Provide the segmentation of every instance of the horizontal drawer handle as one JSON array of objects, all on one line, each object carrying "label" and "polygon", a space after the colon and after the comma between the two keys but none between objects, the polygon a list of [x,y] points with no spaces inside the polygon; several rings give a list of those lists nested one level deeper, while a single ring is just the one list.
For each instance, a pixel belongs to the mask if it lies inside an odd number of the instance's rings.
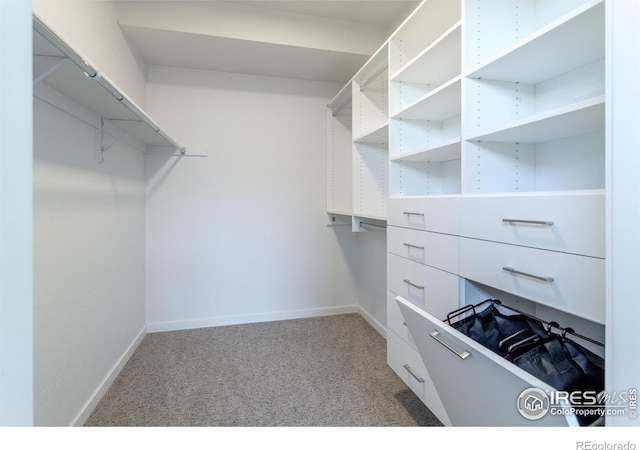
[{"label": "horizontal drawer handle", "polygon": [[403,245],[408,247],[417,249],[424,250],[425,247],[423,246],[419,246],[408,243],[403,243]]},{"label": "horizontal drawer handle", "polygon": [[403,281],[409,285],[418,289],[423,290],[424,290],[424,286],[417,285],[413,283],[408,279],[404,279]]},{"label": "horizontal drawer handle", "polygon": [[515,224],[519,223],[524,224],[530,224],[537,225],[550,226],[554,225],[554,221],[545,221],[533,220],[515,219],[511,219],[503,218],[502,221],[506,223]]},{"label": "horizontal drawer handle", "polygon": [[410,212],[406,211],[402,213],[405,215],[409,215],[422,216],[426,215],[424,213],[414,212]]},{"label": "horizontal drawer handle", "polygon": [[443,341],[439,338],[440,332],[436,330],[435,330],[430,333],[431,337],[450,351],[463,360],[471,356],[471,353],[467,351],[459,352],[452,347],[450,345]]},{"label": "horizontal drawer handle", "polygon": [[525,272],[519,271],[511,267],[503,267],[502,270],[506,271],[513,274],[525,276],[531,278],[545,282],[546,282],[550,283],[554,281],[554,277],[545,276],[541,276]]},{"label": "horizontal drawer handle", "polygon": [[420,383],[423,383],[425,380],[422,378],[416,375],[411,369],[410,365],[405,364],[405,365],[402,366]]}]

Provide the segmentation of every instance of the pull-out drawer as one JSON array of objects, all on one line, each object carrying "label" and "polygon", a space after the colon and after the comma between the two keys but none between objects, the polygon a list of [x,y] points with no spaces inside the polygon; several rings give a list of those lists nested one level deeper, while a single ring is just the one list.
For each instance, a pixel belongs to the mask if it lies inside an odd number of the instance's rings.
[{"label": "pull-out drawer", "polygon": [[458,273],[458,237],[450,235],[390,226],[387,229],[387,248],[390,253],[447,271],[456,274]]},{"label": "pull-out drawer", "polygon": [[601,324],[605,324],[605,265],[603,259],[497,243],[465,238],[460,238],[460,276],[475,281]]},{"label": "pull-out drawer", "polygon": [[604,194],[599,191],[580,194],[546,195],[539,194],[466,197],[462,198],[460,204],[460,235],[480,239],[604,258],[605,254],[605,232],[604,228],[605,210]]},{"label": "pull-out drawer", "polygon": [[387,363],[405,383],[444,425],[451,425],[439,396],[436,390],[429,374],[418,352],[412,348],[403,340],[392,331],[387,333]]},{"label": "pull-out drawer", "polygon": [[[553,390],[550,386],[499,356],[401,297],[395,298],[413,335],[420,355],[424,364],[428,368],[430,377],[448,416],[454,426],[557,426],[578,425],[575,415],[566,415],[554,414],[549,404],[540,399],[540,392],[549,392]],[[544,414],[540,418],[532,419],[533,415],[537,410],[527,411],[517,406],[528,399],[520,397],[524,391],[530,388],[540,389],[533,393],[532,400],[541,403],[539,412]]]},{"label": "pull-out drawer", "polygon": [[458,308],[459,276],[428,266],[388,253],[387,258],[387,288],[397,295],[401,295],[410,300],[420,307],[439,317],[446,317],[447,312]]},{"label": "pull-out drawer", "polygon": [[410,333],[406,322],[395,299],[396,295],[392,291],[387,291],[387,328],[388,332],[392,331],[406,342],[415,350],[418,350]]},{"label": "pull-out drawer", "polygon": [[457,235],[459,232],[459,197],[455,196],[449,197],[425,197],[403,198],[390,198],[388,202],[388,225]]}]

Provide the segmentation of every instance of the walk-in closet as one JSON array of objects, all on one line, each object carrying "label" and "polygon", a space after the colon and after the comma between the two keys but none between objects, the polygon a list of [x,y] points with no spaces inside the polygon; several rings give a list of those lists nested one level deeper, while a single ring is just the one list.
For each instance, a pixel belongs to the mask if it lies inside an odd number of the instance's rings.
[{"label": "walk-in closet", "polygon": [[[640,381],[636,322],[640,314],[636,292],[640,254],[636,144],[640,127],[640,7],[635,0],[149,1],[14,0],[0,3],[2,144],[2,297],[0,307],[0,425],[57,426],[268,426],[623,427],[638,427],[636,396]],[[157,407],[135,398],[135,385],[158,388],[144,393]]]}]

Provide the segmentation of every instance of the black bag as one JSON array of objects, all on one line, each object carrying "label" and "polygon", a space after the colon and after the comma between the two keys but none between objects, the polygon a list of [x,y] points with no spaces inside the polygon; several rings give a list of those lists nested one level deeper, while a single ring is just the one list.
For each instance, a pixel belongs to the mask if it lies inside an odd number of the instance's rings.
[{"label": "black bag", "polygon": [[[546,327],[542,321],[524,314],[505,314],[498,310],[498,306],[504,306],[497,300],[490,299],[477,305],[464,307],[449,314],[446,320],[450,325],[544,382],[555,389],[569,393],[591,391],[599,394],[604,388],[604,359],[575,342],[567,338],[565,334],[574,332],[571,328],[563,329],[555,322],[548,323]],[[602,415],[591,404],[589,409],[595,411],[590,414],[577,414],[580,425],[590,425]],[[450,319],[472,311],[471,315],[452,323]],[[489,306],[478,312],[476,308],[488,302]],[[552,332],[553,326],[563,331],[561,335]]]},{"label": "black bag", "polygon": [[[447,317],[447,322],[454,328],[478,342],[501,356],[509,358],[510,348],[532,340],[537,340],[547,336],[543,324],[522,314],[505,314],[498,310],[499,301],[493,300],[488,300],[474,306],[470,305],[451,312]],[[472,311],[473,314],[457,321],[452,323],[453,318]],[[476,307],[482,306],[485,302],[489,302],[489,306],[477,313]]]}]

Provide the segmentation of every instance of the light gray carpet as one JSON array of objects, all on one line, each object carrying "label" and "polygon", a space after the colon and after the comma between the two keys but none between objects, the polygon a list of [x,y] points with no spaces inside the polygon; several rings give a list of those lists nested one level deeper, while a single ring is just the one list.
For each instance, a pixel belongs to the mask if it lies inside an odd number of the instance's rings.
[{"label": "light gray carpet", "polygon": [[441,426],[437,419],[386,364],[386,342],[358,313],[333,316],[148,334],[87,421],[86,426]]}]

